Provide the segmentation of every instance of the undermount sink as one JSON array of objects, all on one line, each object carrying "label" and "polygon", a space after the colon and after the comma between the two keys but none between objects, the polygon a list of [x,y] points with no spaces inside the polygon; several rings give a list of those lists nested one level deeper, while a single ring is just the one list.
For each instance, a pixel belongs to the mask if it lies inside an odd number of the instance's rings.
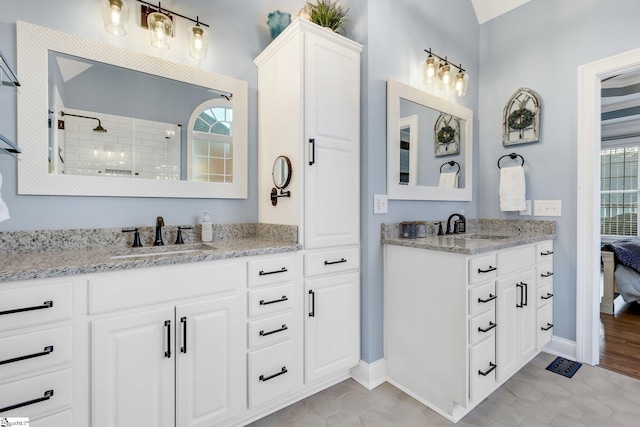
[{"label": "undermount sink", "polygon": [[158,246],[139,248],[131,248],[115,251],[110,257],[110,259],[138,258],[143,257],[152,257],[170,255],[185,254],[204,251],[215,250],[216,248],[208,244],[202,243],[196,243],[194,244],[175,245],[163,246]]}]

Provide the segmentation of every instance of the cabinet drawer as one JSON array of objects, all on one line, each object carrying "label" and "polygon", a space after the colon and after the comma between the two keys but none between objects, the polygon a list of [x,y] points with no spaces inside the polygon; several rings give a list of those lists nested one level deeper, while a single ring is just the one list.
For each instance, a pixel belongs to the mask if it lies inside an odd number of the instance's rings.
[{"label": "cabinet drawer", "polygon": [[35,418],[44,416],[69,407],[71,403],[72,391],[72,372],[68,369],[0,385],[0,409],[7,408],[27,403],[27,405],[1,412],[2,417],[22,417]]},{"label": "cabinet drawer", "polygon": [[543,262],[551,262],[553,259],[553,241],[548,241],[536,244],[536,258],[538,263]]},{"label": "cabinet drawer", "polygon": [[502,251],[497,254],[497,264],[501,275],[504,275],[513,272],[532,267],[536,263],[535,246],[526,246],[513,249]]},{"label": "cabinet drawer", "polygon": [[537,280],[538,286],[545,284],[553,280],[553,265],[550,263],[546,263],[536,268]]},{"label": "cabinet drawer", "polygon": [[304,255],[304,273],[306,277],[359,269],[359,247],[333,249],[332,250],[308,253]]},{"label": "cabinet drawer", "polygon": [[56,321],[65,320],[71,318],[72,296],[72,288],[70,282],[65,284],[49,285],[0,291],[0,331],[33,325],[46,324]]},{"label": "cabinet drawer", "polygon": [[259,286],[277,283],[290,281],[293,276],[294,262],[293,257],[280,257],[254,261],[250,261],[248,264],[248,283],[249,287]]},{"label": "cabinet drawer", "polygon": [[265,315],[292,309],[293,303],[293,298],[294,284],[288,284],[286,285],[251,291],[249,293],[249,316],[253,317]]},{"label": "cabinet drawer", "polygon": [[252,348],[275,342],[291,337],[294,327],[292,311],[284,314],[279,315],[256,321],[250,322],[248,326],[249,334],[249,347]]},{"label": "cabinet drawer", "polygon": [[71,361],[72,347],[71,343],[72,338],[71,326],[0,338],[0,378],[4,378],[28,373]]},{"label": "cabinet drawer", "polygon": [[546,284],[537,288],[537,295],[536,299],[538,307],[551,303],[553,299],[553,286],[552,282],[547,282]]},{"label": "cabinet drawer", "polygon": [[471,284],[479,283],[479,282],[492,279],[497,276],[497,266],[495,254],[491,254],[475,258],[469,260],[469,273],[470,275],[469,280]]},{"label": "cabinet drawer", "polygon": [[487,394],[491,391],[496,384],[496,358],[495,337],[490,338],[481,342],[470,349],[470,400],[474,403],[485,398]]},{"label": "cabinet drawer", "polygon": [[495,337],[496,326],[495,310],[491,310],[473,317],[469,321],[469,341],[470,345],[473,345],[488,337]]},{"label": "cabinet drawer", "polygon": [[553,304],[547,304],[542,307],[538,309],[537,317],[538,319],[537,326],[537,349],[540,350],[544,345],[550,341],[553,335]]},{"label": "cabinet drawer", "polygon": [[[89,313],[93,314],[166,302],[172,302],[179,299],[228,291],[244,286],[246,282],[246,260],[206,266],[191,265],[187,267],[147,270],[138,272],[118,274],[113,273],[97,279],[89,280]],[[187,282],[184,278],[186,274],[191,278]]]},{"label": "cabinet drawer", "polygon": [[291,369],[295,369],[294,364],[294,351],[292,339],[281,343],[277,344],[249,353],[248,362],[249,406],[254,407],[279,396],[291,390],[296,386],[295,379],[297,376]]},{"label": "cabinet drawer", "polygon": [[32,427],[68,427],[73,425],[73,419],[71,409],[66,411],[62,412],[36,420],[30,421],[29,426]]},{"label": "cabinet drawer", "polygon": [[473,287],[469,291],[469,314],[473,315],[489,309],[495,309],[497,295],[495,288],[495,282],[491,281],[491,282]]}]

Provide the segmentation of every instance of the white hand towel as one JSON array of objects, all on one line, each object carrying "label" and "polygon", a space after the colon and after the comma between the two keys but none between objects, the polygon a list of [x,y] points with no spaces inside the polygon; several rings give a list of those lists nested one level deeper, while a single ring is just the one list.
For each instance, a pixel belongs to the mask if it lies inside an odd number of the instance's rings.
[{"label": "white hand towel", "polygon": [[523,166],[517,166],[515,167],[502,167],[501,170],[499,190],[500,200],[500,207],[501,211],[522,211],[526,209],[525,196],[525,176]]},{"label": "white hand towel", "polygon": [[1,193],[2,181],[2,175],[0,172],[0,222],[6,221],[6,220],[10,219],[9,211],[7,206],[5,202],[2,199]]},{"label": "white hand towel", "polygon": [[447,172],[445,173],[440,173],[439,187],[441,188],[458,189],[458,172]]}]

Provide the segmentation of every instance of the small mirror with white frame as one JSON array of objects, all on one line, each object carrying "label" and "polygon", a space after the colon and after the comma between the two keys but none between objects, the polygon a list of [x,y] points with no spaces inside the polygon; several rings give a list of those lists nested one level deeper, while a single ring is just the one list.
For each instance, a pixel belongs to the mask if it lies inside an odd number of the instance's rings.
[{"label": "small mirror with white frame", "polygon": [[[387,83],[387,194],[389,199],[412,200],[470,201],[472,197],[473,131],[473,112],[469,109],[414,87],[389,79]],[[434,154],[436,121],[443,113],[455,117],[459,124],[459,151],[445,157]],[[441,164],[455,161],[460,167],[460,171],[458,188],[446,188],[440,187]]]}]

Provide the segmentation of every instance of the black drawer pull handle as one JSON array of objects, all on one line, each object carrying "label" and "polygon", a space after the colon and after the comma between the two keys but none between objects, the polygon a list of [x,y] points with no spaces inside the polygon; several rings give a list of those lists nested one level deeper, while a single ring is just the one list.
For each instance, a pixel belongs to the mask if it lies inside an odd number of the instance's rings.
[{"label": "black drawer pull handle", "polygon": [[285,295],[280,299],[268,301],[260,300],[259,304],[262,305],[267,305],[275,303],[283,302],[288,301],[288,297]]},{"label": "black drawer pull handle", "polygon": [[541,327],[542,332],[543,331],[547,331],[550,330],[553,326],[553,324],[547,322],[547,326],[545,327]]},{"label": "black drawer pull handle", "polygon": [[0,408],[0,413],[8,411],[19,408],[37,403],[48,400],[54,395],[54,391],[52,390],[48,390],[44,392],[44,396],[43,397],[24,402],[9,406],[2,408]]},{"label": "black drawer pull handle", "polygon": [[548,272],[546,273],[541,273],[541,277],[543,277],[544,278],[553,276],[553,272]]},{"label": "black drawer pull handle", "polygon": [[489,327],[488,327],[484,329],[480,327],[478,327],[478,331],[481,332],[485,333],[495,328],[498,325],[495,323],[490,321],[489,323]]},{"label": "black drawer pull handle", "polygon": [[47,355],[53,352],[54,348],[53,346],[46,346],[42,352],[26,355],[10,359],[5,359],[7,360],[0,361],[0,365],[2,365],[20,361],[33,358]]},{"label": "black drawer pull handle", "polygon": [[276,333],[288,330],[288,328],[286,324],[283,324],[281,328],[267,332],[264,332],[262,329],[259,333],[260,336],[267,336]]},{"label": "black drawer pull handle", "polygon": [[53,307],[53,301],[45,301],[42,305],[38,306],[28,307],[18,309],[14,309],[0,312],[0,315],[5,315],[17,313],[22,312],[31,311],[50,308]]},{"label": "black drawer pull handle", "polygon": [[274,274],[283,273],[288,271],[286,267],[283,267],[279,270],[265,272],[264,270],[259,271],[259,275],[261,276]]},{"label": "black drawer pull handle", "polygon": [[486,376],[494,370],[497,366],[497,365],[490,362],[489,364],[490,366],[488,370],[484,372],[480,370],[478,372],[479,375]]},{"label": "black drawer pull handle", "polygon": [[183,344],[180,349],[181,353],[187,353],[187,318],[185,317],[181,317],[180,322],[182,323],[183,329],[182,334]]},{"label": "black drawer pull handle", "polygon": [[478,268],[478,273],[486,273],[497,270],[497,267],[495,267],[489,266],[489,268],[485,270]]},{"label": "black drawer pull handle", "polygon": [[341,260],[335,261],[324,261],[324,265],[330,265],[342,263],[346,263],[348,261],[344,258],[339,259]]},{"label": "black drawer pull handle", "polygon": [[164,353],[165,358],[171,358],[171,321],[169,320],[165,320],[164,325],[166,327],[167,335],[167,349]]},{"label": "black drawer pull handle", "polygon": [[280,372],[277,373],[269,376],[268,377],[264,377],[264,375],[261,375],[259,376],[259,380],[265,382],[269,380],[284,374],[288,372],[286,368],[286,367],[283,366]]},{"label": "black drawer pull handle", "polygon": [[309,317],[315,317],[315,293],[313,290],[309,290],[309,295],[311,295],[311,309],[309,313],[308,314]]},{"label": "black drawer pull handle", "polygon": [[486,299],[478,298],[478,303],[487,303],[493,300],[497,299],[497,295],[494,295],[490,293],[489,296],[490,297]]},{"label": "black drawer pull handle", "polygon": [[547,300],[553,297],[553,294],[549,293],[548,291],[546,296],[541,296],[541,299],[546,300]]},{"label": "black drawer pull handle", "polygon": [[551,255],[555,252],[551,251],[548,251],[548,250],[545,252],[541,252],[540,255],[542,256],[546,256]]}]

